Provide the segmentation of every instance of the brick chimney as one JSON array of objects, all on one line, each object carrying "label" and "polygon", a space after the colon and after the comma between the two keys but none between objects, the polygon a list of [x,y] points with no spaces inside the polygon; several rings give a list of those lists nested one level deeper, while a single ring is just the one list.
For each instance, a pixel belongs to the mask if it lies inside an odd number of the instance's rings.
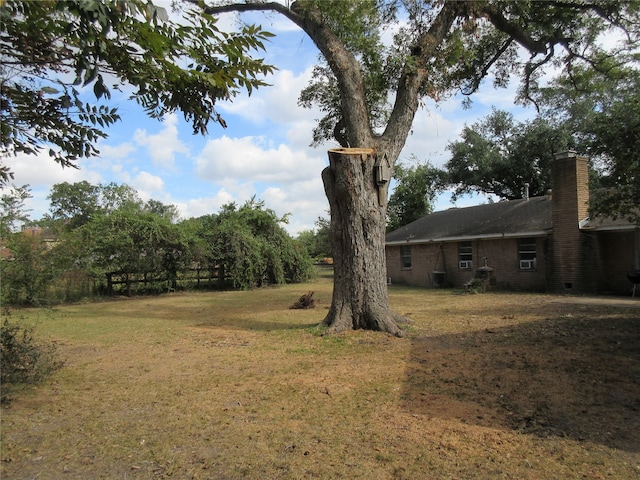
[{"label": "brick chimney", "polygon": [[553,224],[552,245],[552,274],[551,287],[554,292],[575,293],[581,293],[588,290],[589,276],[588,267],[585,263],[585,240],[580,233],[580,222],[587,218],[589,206],[588,157],[578,157],[574,151],[567,151],[557,154],[551,165],[552,197],[552,220]]}]

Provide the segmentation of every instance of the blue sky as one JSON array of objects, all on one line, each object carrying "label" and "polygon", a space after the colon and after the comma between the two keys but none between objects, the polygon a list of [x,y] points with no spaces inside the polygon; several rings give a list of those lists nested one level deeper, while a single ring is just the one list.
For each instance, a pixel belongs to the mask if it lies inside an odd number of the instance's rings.
[{"label": "blue sky", "polygon": [[[99,143],[100,157],[78,161],[79,169],[63,169],[52,161],[46,153],[39,156],[20,156],[6,160],[15,174],[15,185],[30,184],[33,197],[27,204],[32,219],[39,219],[48,209],[47,196],[54,184],[62,182],[125,183],[135,188],[143,200],[154,199],[178,206],[183,219],[218,212],[221,206],[232,201],[241,204],[254,196],[279,215],[290,214],[287,229],[293,236],[304,229],[311,229],[319,216],[327,217],[328,204],[321,181],[321,171],[327,164],[327,150],[338,144],[328,144],[311,149],[312,130],[321,113],[296,106],[299,93],[308,83],[319,53],[310,39],[292,23],[275,15],[252,16],[265,29],[277,35],[267,44],[266,61],[278,67],[279,71],[265,80],[272,85],[255,91],[251,96],[239,95],[230,103],[218,103],[218,110],[226,120],[227,129],[211,123],[207,137],[195,135],[179,113],[160,121],[147,118],[140,107],[118,92],[113,92],[112,103],[118,107],[122,120],[108,130],[109,137]],[[493,107],[512,111],[518,120],[533,116],[534,111],[514,106],[515,83],[509,90],[495,90],[488,84],[473,97],[473,109],[463,110],[460,98],[454,98],[438,105],[428,102],[416,115],[412,134],[408,139],[399,160],[406,162],[412,155],[440,166],[448,160],[447,143],[457,140],[464,125],[473,123],[488,114]],[[464,206],[486,202],[486,198],[473,196],[459,199],[455,206]],[[450,194],[446,193],[437,198],[436,211],[452,207]],[[233,29],[235,19],[229,14],[220,21]]]}]

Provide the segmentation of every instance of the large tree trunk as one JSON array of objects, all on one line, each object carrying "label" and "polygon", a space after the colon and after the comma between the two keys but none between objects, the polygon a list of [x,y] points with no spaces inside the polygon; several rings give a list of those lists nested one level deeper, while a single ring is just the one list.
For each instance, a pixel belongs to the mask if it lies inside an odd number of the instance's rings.
[{"label": "large tree trunk", "polygon": [[[397,336],[404,335],[397,323],[407,320],[390,309],[386,282],[385,235],[386,201],[388,185],[375,175],[376,157],[373,149],[359,148],[343,148],[329,150],[329,165],[322,173],[325,191],[329,200],[331,217],[330,232],[334,261],[334,283],[332,305],[323,323],[330,333],[353,329],[366,329],[388,332]],[[383,171],[387,179],[391,174],[387,171]],[[387,170],[387,165],[382,165],[383,170]]]}]

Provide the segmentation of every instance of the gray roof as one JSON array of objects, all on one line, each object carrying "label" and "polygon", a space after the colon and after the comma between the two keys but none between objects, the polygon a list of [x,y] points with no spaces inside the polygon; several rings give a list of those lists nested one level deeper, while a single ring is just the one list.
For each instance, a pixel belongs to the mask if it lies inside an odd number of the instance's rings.
[{"label": "gray roof", "polygon": [[529,200],[522,199],[462,208],[453,208],[443,211],[435,212],[402,227],[386,235],[386,244],[425,243],[435,241],[453,241],[470,240],[479,238],[524,237],[548,235],[552,230],[552,201],[544,196],[530,198]]},{"label": "gray roof", "polygon": [[619,218],[615,219],[609,218],[595,217],[597,218],[588,218],[579,224],[582,230],[612,231],[617,230],[625,231],[634,230],[640,228],[640,225],[636,225],[625,218]]}]

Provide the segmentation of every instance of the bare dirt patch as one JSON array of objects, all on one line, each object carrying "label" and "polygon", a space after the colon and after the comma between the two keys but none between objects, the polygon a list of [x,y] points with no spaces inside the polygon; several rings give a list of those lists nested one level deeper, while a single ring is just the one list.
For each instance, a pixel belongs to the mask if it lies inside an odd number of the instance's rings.
[{"label": "bare dirt patch", "polygon": [[551,436],[595,443],[635,453],[640,452],[640,400],[638,380],[640,376],[640,322],[625,315],[595,315],[591,311],[588,316],[568,314],[561,317],[497,328],[487,328],[470,333],[417,338],[413,341],[411,359],[408,365],[405,408],[416,413],[435,415],[487,427],[505,429],[547,438]]},{"label": "bare dirt patch", "polygon": [[[391,287],[391,301],[397,311],[414,319],[404,339],[362,331],[322,337],[317,327],[332,299],[330,278],[321,278],[312,285],[291,286],[243,292],[177,295],[61,308],[37,329],[57,341],[67,366],[45,384],[22,392],[2,412],[2,479],[106,478],[251,479],[343,478],[356,479],[563,479],[640,479],[640,308],[558,303],[554,296],[501,294],[465,295],[455,292]],[[316,309],[290,310],[290,304],[313,288]],[[22,312],[28,320],[36,311]]]}]

